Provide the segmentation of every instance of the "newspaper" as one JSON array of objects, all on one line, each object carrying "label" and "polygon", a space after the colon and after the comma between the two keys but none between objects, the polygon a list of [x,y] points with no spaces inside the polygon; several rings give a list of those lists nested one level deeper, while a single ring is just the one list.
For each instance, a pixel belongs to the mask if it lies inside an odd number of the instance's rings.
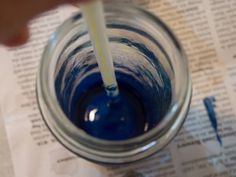
[{"label": "newspaper", "polygon": [[[0,156],[1,160],[0,167],[0,176],[19,177],[123,177],[132,176],[132,173],[141,173],[148,177],[236,177],[236,48],[236,0],[126,0],[126,3],[135,3],[156,14],[171,27],[182,43],[187,53],[193,84],[193,97],[191,107],[187,119],[178,135],[163,151],[146,160],[133,164],[117,167],[102,167],[79,158],[62,147],[50,133],[43,122],[37,106],[35,92],[35,76],[43,49],[49,36],[64,20],[77,11],[75,7],[67,6],[55,9],[42,15],[30,23],[32,38],[26,45],[16,48],[0,48],[0,79],[1,83],[0,94],[0,121],[1,129],[0,134]],[[1,123],[5,122],[3,127]]]}]

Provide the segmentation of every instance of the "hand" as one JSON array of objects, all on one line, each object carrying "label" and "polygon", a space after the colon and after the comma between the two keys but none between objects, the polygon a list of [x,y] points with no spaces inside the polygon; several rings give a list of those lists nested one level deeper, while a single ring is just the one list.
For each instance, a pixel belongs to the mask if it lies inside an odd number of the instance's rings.
[{"label": "hand", "polygon": [[0,43],[2,43],[8,46],[15,46],[23,44],[27,41],[29,37],[29,33],[27,25],[28,21],[30,20],[41,13],[51,9],[59,5],[66,3],[71,3],[76,1],[74,0],[0,0]]}]

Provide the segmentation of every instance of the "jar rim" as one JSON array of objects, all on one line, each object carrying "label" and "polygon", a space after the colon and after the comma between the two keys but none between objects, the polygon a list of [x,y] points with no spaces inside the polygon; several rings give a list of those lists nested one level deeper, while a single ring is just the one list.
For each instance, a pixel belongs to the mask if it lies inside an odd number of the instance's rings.
[{"label": "jar rim", "polygon": [[[139,14],[152,21],[163,29],[162,29],[170,38],[183,58],[183,60],[180,66],[185,74],[182,79],[186,81],[179,91],[180,98],[178,98],[178,104],[171,105],[171,109],[164,117],[162,122],[154,128],[142,135],[127,140],[117,141],[111,141],[94,138],[76,127],[69,120],[63,112],[57,100],[54,85],[54,74],[53,72],[55,68],[56,62],[52,63],[51,59],[56,57],[54,54],[61,50],[64,33],[71,28],[67,25],[70,24],[72,19],[77,20],[83,18],[80,12],[76,15],[65,21],[50,38],[43,54],[37,79],[37,96],[40,110],[47,125],[56,138],[68,149],[80,156],[91,161],[102,163],[117,164],[139,160],[152,154],[160,150],[170,142],[180,129],[184,121],[190,104],[191,96],[191,83],[186,56],[182,47],[177,38],[167,25],[158,17],[145,10],[135,6],[129,5],[125,5],[125,9],[119,2],[114,5],[106,5],[105,8],[108,12],[112,12],[127,13],[135,15]],[[127,148],[132,144],[137,144],[136,148],[131,149]],[[172,121],[172,126],[166,129],[166,125],[171,123],[169,122]],[[49,119],[45,117],[45,114],[50,115]],[[157,135],[163,135],[157,139]],[[107,151],[108,145],[111,151]],[[63,126],[63,130],[59,125]]]}]

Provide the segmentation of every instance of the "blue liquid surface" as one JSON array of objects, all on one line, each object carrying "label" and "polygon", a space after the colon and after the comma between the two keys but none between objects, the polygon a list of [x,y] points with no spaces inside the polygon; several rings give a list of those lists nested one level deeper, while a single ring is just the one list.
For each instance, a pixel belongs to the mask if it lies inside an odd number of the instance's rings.
[{"label": "blue liquid surface", "polygon": [[74,123],[79,127],[84,130],[91,135],[100,138],[110,140],[119,140],[131,138],[139,135],[145,132],[145,126],[147,122],[145,110],[143,105],[139,97],[128,88],[124,85],[120,84],[119,89],[120,93],[117,98],[110,99],[107,95],[103,87],[99,86],[98,87],[94,87],[83,95],[81,97],[78,102],[78,111],[76,116],[77,118]]}]

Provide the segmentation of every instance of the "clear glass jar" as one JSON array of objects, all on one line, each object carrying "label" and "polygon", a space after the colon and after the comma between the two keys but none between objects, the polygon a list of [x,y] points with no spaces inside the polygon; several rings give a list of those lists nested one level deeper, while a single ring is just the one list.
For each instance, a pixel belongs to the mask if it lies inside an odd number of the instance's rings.
[{"label": "clear glass jar", "polygon": [[[37,80],[37,94],[39,106],[43,117],[50,130],[61,143],[68,149],[78,155],[88,160],[101,164],[122,164],[136,161],[147,157],[159,151],[167,145],[175,136],[180,129],[187,115],[191,99],[191,83],[186,56],[178,40],[171,30],[157,17],[146,11],[137,7],[126,5],[113,4],[105,6],[105,14],[107,22],[107,30],[114,60],[116,62],[115,67],[119,65],[119,60],[124,66],[126,62],[141,64],[144,72],[149,69],[144,60],[148,60],[152,71],[149,72],[145,77],[150,74],[155,81],[154,83],[165,84],[162,79],[154,76],[159,72],[157,67],[152,66],[153,62],[158,62],[170,80],[171,88],[171,99],[167,110],[158,124],[145,133],[139,136],[125,140],[117,141],[105,140],[93,137],[77,127],[68,119],[67,114],[72,97],[74,90],[70,84],[71,89],[65,94],[69,94],[68,99],[61,98],[60,94],[61,88],[65,88],[66,80],[74,78],[73,83],[79,84],[80,80],[93,71],[83,72],[77,80],[71,71],[74,66],[78,66],[81,60],[91,54],[92,49],[86,27],[84,21],[80,12],[74,16],[65,21],[50,38],[47,46],[44,51]],[[62,69],[64,74],[58,83],[58,76]],[[143,79],[143,83],[151,81]],[[145,50],[148,50],[148,55],[145,54]],[[140,43],[141,49],[137,47]],[[92,63],[87,62],[86,66]],[[127,58],[133,58],[131,61]],[[69,73],[70,77],[65,75]],[[60,89],[58,90],[58,84]]]}]

